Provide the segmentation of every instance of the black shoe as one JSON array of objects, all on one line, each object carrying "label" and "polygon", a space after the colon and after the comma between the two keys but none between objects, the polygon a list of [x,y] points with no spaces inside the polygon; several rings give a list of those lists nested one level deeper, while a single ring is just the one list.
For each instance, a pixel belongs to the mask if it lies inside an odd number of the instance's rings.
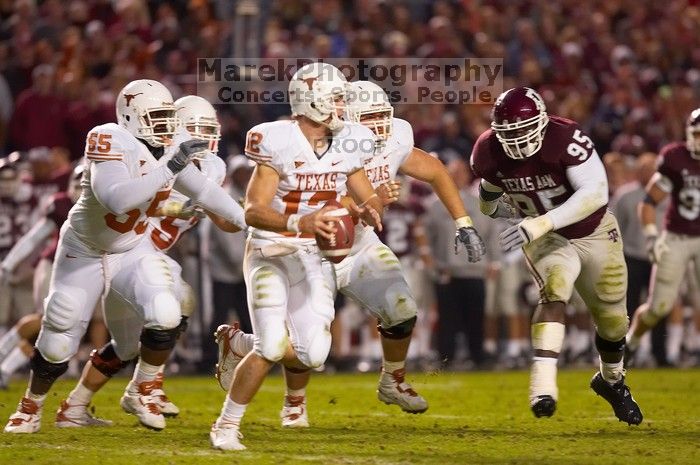
[{"label": "black shoe", "polygon": [[534,404],[532,404],[531,408],[534,414],[537,418],[544,417],[551,417],[554,413],[556,409],[556,400],[554,400],[552,396],[546,395],[538,396]]},{"label": "black shoe", "polygon": [[642,422],[643,416],[641,411],[638,405],[632,396],[629,388],[624,382],[624,378],[612,386],[604,379],[599,371],[592,379],[590,385],[596,394],[604,398],[613,408],[616,417],[621,421],[627,422],[630,425],[637,425]]}]

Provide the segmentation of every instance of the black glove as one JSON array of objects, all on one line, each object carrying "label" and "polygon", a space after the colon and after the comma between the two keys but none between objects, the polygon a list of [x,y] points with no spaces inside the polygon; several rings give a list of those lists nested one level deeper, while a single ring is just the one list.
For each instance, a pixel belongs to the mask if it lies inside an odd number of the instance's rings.
[{"label": "black glove", "polygon": [[467,258],[470,263],[479,262],[485,253],[485,246],[482,239],[474,227],[462,227],[457,229],[455,237],[455,253],[458,253],[458,248],[460,241],[464,246],[467,253]]},{"label": "black glove", "polygon": [[186,166],[194,157],[196,155],[207,150],[209,146],[209,142],[195,139],[190,139],[180,144],[178,150],[167,163],[168,168],[174,173],[176,174],[183,170]]}]

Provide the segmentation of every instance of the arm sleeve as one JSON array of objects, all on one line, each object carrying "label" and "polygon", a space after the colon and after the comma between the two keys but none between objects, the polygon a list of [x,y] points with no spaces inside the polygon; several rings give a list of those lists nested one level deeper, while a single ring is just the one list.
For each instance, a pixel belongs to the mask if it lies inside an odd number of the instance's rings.
[{"label": "arm sleeve", "polygon": [[503,196],[503,190],[483,179],[482,179],[479,186],[479,199],[480,211],[484,214],[488,216],[492,215],[495,211],[497,207],[499,199]]},{"label": "arm sleeve", "polygon": [[561,205],[546,213],[552,222],[554,231],[582,220],[607,204],[608,200],[608,186],[606,173],[603,164],[595,151],[585,162],[577,165],[569,166],[566,170],[567,177],[575,192]]},{"label": "arm sleeve", "polygon": [[126,165],[120,161],[103,161],[92,164],[91,176],[91,187],[99,202],[106,208],[116,214],[123,214],[146,202],[154,196],[156,192],[166,186],[174,176],[171,170],[165,165],[159,167],[139,178],[131,178]]},{"label": "arm sleeve", "polygon": [[195,167],[190,163],[178,176],[175,183],[175,188],[179,191],[188,196],[193,202],[218,215],[242,229],[246,228],[244,209],[220,186],[213,181],[210,180]]},{"label": "arm sleeve", "polygon": [[36,224],[23,236],[19,240],[8,253],[2,263],[4,269],[13,270],[35,250],[56,230],[56,225],[45,218]]},{"label": "arm sleeve", "polygon": [[257,164],[268,166],[281,174],[284,170],[284,163],[281,157],[280,150],[276,149],[273,139],[284,140],[284,137],[288,137],[292,136],[281,131],[274,131],[264,124],[253,127],[248,131],[246,138],[245,153],[246,157]]}]

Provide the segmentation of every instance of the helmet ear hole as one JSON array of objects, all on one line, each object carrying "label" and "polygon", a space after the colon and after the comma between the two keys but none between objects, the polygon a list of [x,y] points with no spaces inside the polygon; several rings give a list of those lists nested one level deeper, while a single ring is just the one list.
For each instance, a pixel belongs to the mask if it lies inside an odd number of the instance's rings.
[{"label": "helmet ear hole", "polygon": [[130,116],[128,115],[124,115],[124,119],[127,121],[130,121]]}]

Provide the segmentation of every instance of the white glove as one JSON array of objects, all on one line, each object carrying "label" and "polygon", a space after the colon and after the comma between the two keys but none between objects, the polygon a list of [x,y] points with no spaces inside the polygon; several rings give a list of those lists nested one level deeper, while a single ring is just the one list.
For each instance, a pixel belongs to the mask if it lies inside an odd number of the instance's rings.
[{"label": "white glove", "polygon": [[655,224],[649,224],[644,226],[644,234],[646,238],[646,250],[650,261],[655,264],[659,263],[663,256],[669,249],[668,245],[666,243],[666,238],[665,234],[659,234]]},{"label": "white glove", "polygon": [[542,215],[534,218],[530,217],[526,218],[517,224],[509,227],[498,237],[503,251],[507,253],[517,249],[541,237],[553,229],[553,225],[551,219],[546,215]]}]

